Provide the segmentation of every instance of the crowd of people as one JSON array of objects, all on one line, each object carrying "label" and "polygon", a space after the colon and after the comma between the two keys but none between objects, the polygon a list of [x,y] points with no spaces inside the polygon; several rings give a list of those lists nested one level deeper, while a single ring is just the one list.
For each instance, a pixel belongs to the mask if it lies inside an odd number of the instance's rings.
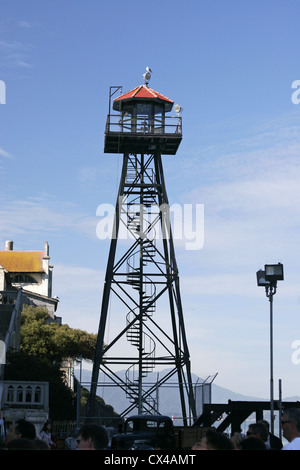
[{"label": "crowd of people", "polygon": [[[3,431],[1,438],[0,450],[52,450],[56,449],[56,443],[51,431],[51,422],[47,421],[41,430],[37,435],[35,426],[33,423],[25,419],[19,419],[15,423],[7,422],[3,426]],[[108,434],[105,427],[103,426],[91,424],[82,426],[71,439],[72,444],[64,446],[66,449],[91,450],[103,450],[108,448]]]},{"label": "crowd of people", "polygon": [[255,423],[250,424],[247,432],[245,436],[240,433],[235,433],[231,438],[210,428],[200,442],[196,443],[192,448],[194,450],[300,450],[300,408],[289,408],[284,411],[281,421],[283,436],[288,442],[283,446],[281,439],[270,432],[269,427],[269,423],[265,420],[261,420]]},{"label": "crowd of people", "polygon": [[14,422],[5,422],[5,434],[2,440],[0,449],[11,450],[44,450],[51,449],[51,445],[55,446],[54,445],[47,431],[49,425],[48,421],[44,426],[40,434],[42,435],[37,437],[36,429],[33,423],[25,419],[21,419]]},{"label": "crowd of people", "polygon": [[[284,411],[281,421],[283,436],[286,440],[288,444],[283,445],[281,439],[271,433],[269,429],[269,423],[263,420],[250,424],[247,432],[245,436],[239,433],[235,433],[231,438],[213,429],[208,429],[204,437],[198,442],[193,445],[192,450],[198,451],[199,450],[300,450],[300,408],[289,408]],[[3,419],[0,419],[0,429],[5,430],[4,434],[1,430],[1,449],[8,450],[49,450],[57,448],[51,432],[51,423],[47,421],[38,436],[34,424],[24,419],[19,420],[14,423],[5,423]],[[82,426],[71,439],[74,444],[68,444],[66,448],[73,450],[104,450],[108,448],[109,439],[106,427],[94,424]]]}]

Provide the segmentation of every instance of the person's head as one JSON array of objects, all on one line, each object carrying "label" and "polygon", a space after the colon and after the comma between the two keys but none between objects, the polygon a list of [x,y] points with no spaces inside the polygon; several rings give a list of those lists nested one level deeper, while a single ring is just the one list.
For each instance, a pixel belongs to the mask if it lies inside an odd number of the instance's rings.
[{"label": "person's head", "polygon": [[24,419],[22,419],[17,421],[14,427],[14,431],[15,435],[16,438],[35,439],[36,437],[36,432],[34,424]]},{"label": "person's head", "polygon": [[108,444],[108,435],[106,430],[103,426],[95,425],[85,425],[80,428],[79,434],[77,438],[77,450],[100,450],[106,448]]},{"label": "person's head", "polygon": [[46,421],[42,429],[42,431],[49,432],[50,432],[52,427],[51,425],[51,421]]},{"label": "person's head", "polygon": [[266,428],[269,433],[269,428],[270,426],[268,421],[263,419],[264,420],[259,420],[258,423],[262,423]]},{"label": "person's head", "polygon": [[283,432],[283,436],[290,442],[291,441],[296,437],[300,437],[300,408],[296,408],[295,407],[291,408],[288,408],[284,410],[281,422]]},{"label": "person's head", "polygon": [[237,432],[236,431],[230,439],[232,443],[233,447],[235,450],[239,450],[240,448],[240,444],[243,439],[242,434]]},{"label": "person's head", "polygon": [[249,425],[249,428],[247,433],[247,437],[254,437],[259,439],[263,442],[265,443],[267,441],[268,437],[268,432],[266,426],[262,423],[259,422]]},{"label": "person's head", "polygon": [[209,429],[206,432],[205,438],[204,436],[201,441],[193,446],[193,450],[233,450],[233,445],[229,438],[223,434],[216,431],[217,430]]}]

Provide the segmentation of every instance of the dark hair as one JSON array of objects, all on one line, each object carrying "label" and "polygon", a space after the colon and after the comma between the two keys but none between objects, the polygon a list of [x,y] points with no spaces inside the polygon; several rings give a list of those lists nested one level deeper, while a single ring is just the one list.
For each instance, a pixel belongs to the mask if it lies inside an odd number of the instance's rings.
[{"label": "dark hair", "polygon": [[267,420],[261,419],[263,420],[259,420],[258,423],[263,423],[261,424],[265,425],[266,428],[269,433],[269,422]]},{"label": "dark hair", "polygon": [[89,438],[91,438],[94,448],[98,450],[107,448],[108,442],[108,435],[106,430],[103,426],[95,425],[85,425],[80,429],[79,433],[85,441]]},{"label": "dark hair", "polygon": [[266,425],[261,422],[257,422],[250,425],[249,424],[249,428],[251,428],[252,433],[256,435],[259,435],[262,441],[265,442],[267,441],[268,437],[268,431],[266,427]]},{"label": "dark hair", "polygon": [[233,450],[233,445],[229,438],[223,434],[220,433],[214,430],[209,429],[211,430],[207,430],[206,435],[207,442],[215,449],[218,450]]},{"label": "dark hair", "polygon": [[240,448],[243,450],[266,450],[266,447],[264,443],[262,440],[254,437],[249,437],[243,439],[240,444]]},{"label": "dark hair", "polygon": [[16,422],[15,433],[17,434],[21,434],[22,438],[33,439],[37,438],[36,437],[36,433],[35,426],[31,422],[24,420],[26,419],[22,419]]},{"label": "dark hair", "polygon": [[44,431],[46,431],[48,425],[50,425],[52,428],[51,423],[51,421],[49,420],[47,420],[44,424],[42,429],[41,432]]}]

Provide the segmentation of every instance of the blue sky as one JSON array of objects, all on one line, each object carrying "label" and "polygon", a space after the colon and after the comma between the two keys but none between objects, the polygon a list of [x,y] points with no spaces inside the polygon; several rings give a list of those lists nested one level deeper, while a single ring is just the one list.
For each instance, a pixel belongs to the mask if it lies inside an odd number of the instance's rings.
[{"label": "blue sky", "polygon": [[71,327],[96,332],[98,328],[103,280],[110,242],[96,237],[97,207],[104,203],[115,204],[123,156],[103,154],[104,129],[108,108],[109,86],[122,85],[125,92],[143,83],[142,75],[148,65],[153,71],[150,86],[183,106],[183,140],[176,156],[163,158],[167,188],[170,204],[205,204],[205,242],[202,250],[188,251],[181,242],[176,242],[176,255],[180,273],[182,298],[193,373],[201,375],[219,373],[214,383],[243,394],[265,398],[269,397],[269,305],[263,289],[256,286],[256,271],[266,263],[283,262],[285,270],[285,280],[279,284],[274,301],[274,366],[275,396],[280,378],[284,396],[300,395],[300,366],[294,342],[300,340],[300,273],[299,269],[300,173],[300,106],[292,102],[292,81],[300,80],[299,51],[300,35],[299,22],[300,4],[293,0],[219,0],[155,1],[143,3],[134,0],[107,2],[96,0],[0,0],[0,79],[6,83],[6,104],[0,104],[0,244],[4,250],[5,240],[14,240],[14,249],[29,250],[42,249],[45,240],[49,241],[51,261],[54,266],[54,294],[61,298],[58,313]]}]

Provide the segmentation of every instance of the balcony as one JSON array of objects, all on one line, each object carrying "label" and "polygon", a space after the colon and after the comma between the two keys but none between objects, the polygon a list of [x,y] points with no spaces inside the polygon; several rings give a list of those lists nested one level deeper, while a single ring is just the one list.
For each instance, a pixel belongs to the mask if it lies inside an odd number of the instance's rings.
[{"label": "balcony", "polygon": [[1,405],[3,410],[12,409],[31,409],[42,410],[47,413],[49,409],[49,386],[48,382],[17,381],[2,381],[0,384],[0,389],[2,387],[2,396]]},{"label": "balcony", "polygon": [[104,153],[136,153],[153,154],[157,153],[169,155],[175,155],[182,139],[182,118],[178,116],[174,117],[163,117],[160,115],[150,116],[146,115],[133,118],[130,116],[108,114],[105,131],[105,138]]}]

